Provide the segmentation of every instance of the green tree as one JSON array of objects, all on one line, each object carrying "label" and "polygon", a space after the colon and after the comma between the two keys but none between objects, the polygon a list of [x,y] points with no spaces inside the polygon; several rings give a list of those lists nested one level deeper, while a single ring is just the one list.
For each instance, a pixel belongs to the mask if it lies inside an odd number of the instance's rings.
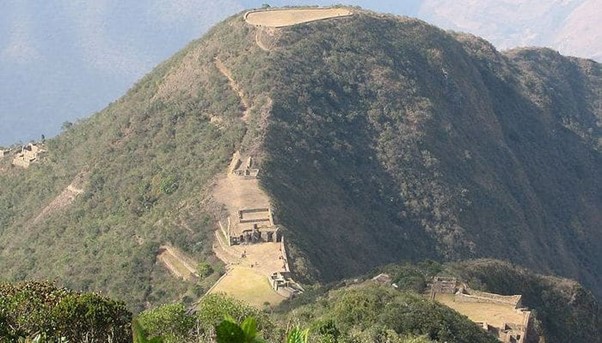
[{"label": "green tree", "polygon": [[204,278],[212,274],[214,271],[213,267],[208,263],[206,262],[201,262],[198,264],[197,271],[198,273],[201,278]]},{"label": "green tree", "polygon": [[258,337],[257,322],[254,317],[247,317],[239,326],[232,317],[227,316],[216,328],[216,337],[218,343],[261,343],[265,341]]},{"label": "green tree", "polygon": [[271,321],[268,315],[239,300],[220,294],[209,294],[200,300],[197,310],[197,321],[199,328],[205,332],[211,331],[223,322],[225,317],[232,320],[229,320],[236,323],[243,322],[246,318],[253,317],[257,330],[262,332],[263,338],[268,339],[276,339],[279,334],[278,329],[275,324]]},{"label": "green tree", "polygon": [[31,281],[15,284],[4,283],[0,285],[0,334],[9,341],[13,341],[21,337],[46,337],[51,340],[55,340],[64,338],[71,342],[80,342],[84,340],[122,342],[129,342],[131,338],[130,330],[132,315],[126,308],[124,303],[93,293],[84,293],[74,292],[65,288],[59,288],[48,282],[36,282]]},{"label": "green tree", "polygon": [[187,313],[186,309],[183,304],[168,304],[142,312],[136,319],[140,325],[150,337],[158,336],[162,337],[165,343],[175,343],[185,341],[189,339],[196,324],[196,320],[194,316]]}]

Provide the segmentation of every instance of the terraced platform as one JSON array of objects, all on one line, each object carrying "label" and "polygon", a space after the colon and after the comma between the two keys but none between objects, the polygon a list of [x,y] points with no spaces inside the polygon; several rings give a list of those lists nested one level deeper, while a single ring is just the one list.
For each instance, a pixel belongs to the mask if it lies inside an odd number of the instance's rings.
[{"label": "terraced platform", "polygon": [[283,27],[320,20],[322,20],[350,16],[353,12],[345,8],[310,8],[306,9],[282,9],[272,10],[250,11],[245,14],[245,20],[252,25],[268,27]]}]

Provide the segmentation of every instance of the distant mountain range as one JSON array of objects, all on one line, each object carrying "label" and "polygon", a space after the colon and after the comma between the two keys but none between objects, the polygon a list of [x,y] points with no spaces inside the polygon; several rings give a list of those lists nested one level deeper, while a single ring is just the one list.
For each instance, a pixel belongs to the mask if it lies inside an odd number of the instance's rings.
[{"label": "distant mountain range", "polygon": [[[106,0],[90,3],[82,2],[40,3],[30,0],[9,0],[3,3],[3,10],[0,14],[0,134],[0,144],[7,145],[58,133],[63,122],[75,120],[99,110],[115,99],[151,68],[200,35],[216,22],[245,8],[259,7],[267,1],[243,0],[181,0],[166,2],[157,0],[145,2]],[[525,0],[487,1],[464,0],[460,1],[427,0],[393,1],[353,0],[347,3],[379,11],[417,17],[444,28],[474,33],[485,38],[501,49],[519,46],[548,46],[565,54],[602,60],[602,31],[598,20],[602,15],[599,0],[529,1]],[[304,1],[268,1],[271,6],[300,5]],[[322,1],[313,2],[320,5],[334,4],[338,1]]]},{"label": "distant mountain range", "polygon": [[602,25],[599,20],[602,16],[602,2],[598,0],[560,0],[550,1],[506,0],[502,1],[486,0],[461,0],[457,1],[435,0],[428,0],[423,2],[418,11],[417,16],[443,28],[472,33],[487,39],[500,49],[505,49],[522,46],[539,46],[553,48],[563,54],[593,59],[602,62]]}]

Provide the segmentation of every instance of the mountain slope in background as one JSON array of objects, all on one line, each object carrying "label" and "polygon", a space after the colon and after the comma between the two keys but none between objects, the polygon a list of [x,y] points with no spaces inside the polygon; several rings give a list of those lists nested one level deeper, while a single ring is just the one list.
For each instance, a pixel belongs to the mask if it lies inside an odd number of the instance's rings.
[{"label": "mountain slope in background", "polygon": [[[376,266],[400,260],[453,260],[471,257],[496,257],[539,270],[577,279],[599,295],[602,264],[602,208],[601,103],[602,71],[599,63],[564,56],[547,49],[524,49],[501,53],[484,40],[468,35],[448,33],[420,21],[357,10],[351,17],[268,30],[246,24],[241,14],[228,19],[146,76],[120,100],[47,142],[48,154],[44,161],[25,170],[8,167],[8,159],[1,160],[0,191],[0,264],[5,279],[56,278],[73,288],[105,291],[125,298],[135,309],[184,294],[203,293],[191,283],[175,283],[155,260],[161,244],[173,244],[198,260],[211,262],[212,231],[223,209],[211,198],[212,185],[217,174],[224,173],[234,150],[255,157],[261,169],[260,182],[272,198],[277,221],[284,226],[296,273],[307,280],[329,281],[362,273]],[[57,196],[74,184],[83,191],[71,204],[52,211],[45,210]],[[218,68],[218,62],[230,70],[227,77]],[[238,91],[233,90],[229,76],[237,82]]]},{"label": "mountain slope in background", "polygon": [[493,43],[499,49],[505,49],[522,46],[535,46],[548,47],[559,50],[562,54],[589,58],[602,61],[602,47],[599,43],[602,33],[602,28],[595,18],[599,18],[602,14],[602,7],[598,0],[536,1],[507,0],[501,1],[483,1],[465,0],[461,1],[427,0],[422,3],[417,16],[443,28],[472,33],[482,37]]},{"label": "mountain slope in background", "polygon": [[[5,3],[0,18],[0,92],[4,95],[0,100],[0,145],[9,145],[16,142],[37,139],[43,134],[49,137],[58,133],[63,122],[72,121],[100,109],[123,93],[154,66],[197,37],[218,21],[244,8],[260,7],[265,2],[254,0],[209,1],[205,0],[153,1],[141,3],[107,0],[92,4],[51,3],[40,5],[30,0],[22,1],[11,0]],[[597,19],[602,15],[598,0],[546,1],[507,0],[503,1],[448,1],[434,0],[390,1],[354,0],[346,3],[378,11],[417,17],[443,28],[469,32],[485,38],[499,48],[509,48],[526,45],[551,47],[565,54],[602,60],[601,29]],[[270,1],[271,6],[302,5],[303,1],[291,0]],[[315,5],[333,5],[337,1],[315,1]]]}]

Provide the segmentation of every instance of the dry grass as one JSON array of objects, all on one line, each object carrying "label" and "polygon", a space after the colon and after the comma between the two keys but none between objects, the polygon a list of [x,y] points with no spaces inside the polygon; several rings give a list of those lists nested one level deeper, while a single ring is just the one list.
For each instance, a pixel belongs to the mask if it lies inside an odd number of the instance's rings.
[{"label": "dry grass", "polygon": [[285,299],[273,290],[265,275],[249,267],[238,266],[234,266],[212,289],[210,293],[225,293],[236,298],[244,301],[255,307],[262,309],[266,301],[272,305],[276,305]]},{"label": "dry grass", "polygon": [[161,81],[155,94],[152,100],[159,100],[168,101],[173,100],[175,96],[181,96],[181,92],[185,92],[187,96],[192,97],[197,93],[201,83],[199,80],[205,81],[208,75],[207,66],[200,65],[199,61],[204,49],[199,46],[184,56],[179,64],[178,62]]},{"label": "dry grass", "polygon": [[523,322],[524,314],[517,311],[513,306],[508,305],[481,303],[456,302],[453,294],[437,294],[435,299],[439,302],[466,316],[473,322],[486,322],[496,327],[501,327],[505,323],[513,323],[522,324]]},{"label": "dry grass", "polygon": [[320,20],[340,17],[349,16],[353,14],[349,9],[341,8],[315,8],[313,9],[285,9],[261,11],[253,11],[245,14],[245,20],[252,25],[272,27],[282,27]]}]

